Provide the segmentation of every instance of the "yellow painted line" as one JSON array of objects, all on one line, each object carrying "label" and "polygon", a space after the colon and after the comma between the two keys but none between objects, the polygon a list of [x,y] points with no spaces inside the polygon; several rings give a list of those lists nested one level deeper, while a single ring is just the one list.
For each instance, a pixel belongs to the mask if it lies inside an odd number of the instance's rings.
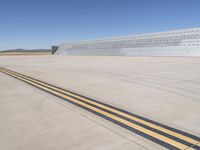
[{"label": "yellow painted line", "polygon": [[185,149],[183,150],[193,150],[193,148],[189,147]]},{"label": "yellow painted line", "polygon": [[[101,108],[105,109],[120,115],[124,117],[128,118],[137,122],[141,123],[150,127],[158,130],[168,134],[176,137],[183,140],[188,142],[192,144],[196,144],[196,143],[200,142],[196,140],[181,134],[165,128],[159,126],[144,120],[138,118],[125,113],[115,109],[109,107],[98,103],[77,95],[66,91],[55,87],[44,83],[33,79],[29,77],[24,76],[17,73],[11,71],[13,73],[17,75],[25,78],[32,81],[43,85],[58,91],[69,95],[84,101],[97,106]],[[7,71],[9,71],[10,70],[4,69]]]},{"label": "yellow painted line", "polygon": [[194,146],[186,148],[185,150],[193,150],[193,147],[196,146],[200,146],[200,142],[195,144],[194,145]]},{"label": "yellow painted line", "polygon": [[3,72],[12,76],[28,83],[42,89],[58,96],[66,99],[70,101],[80,105],[96,112],[110,118],[119,122],[125,125],[137,130],[153,137],[171,145],[179,149],[185,149],[189,147],[183,144],[173,140],[169,138],[152,131],[142,127],[133,123],[118,117],[107,112],[94,107],[80,101],[65,95],[61,93],[55,91],[46,87],[37,84],[32,81],[28,80],[8,72],[2,71]]}]

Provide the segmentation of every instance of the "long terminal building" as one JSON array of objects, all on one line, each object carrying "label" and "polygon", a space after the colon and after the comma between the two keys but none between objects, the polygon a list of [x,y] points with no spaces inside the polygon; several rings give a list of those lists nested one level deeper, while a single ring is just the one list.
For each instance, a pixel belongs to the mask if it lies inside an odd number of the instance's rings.
[{"label": "long terminal building", "polygon": [[176,30],[172,31],[160,32],[143,34],[126,36],[115,37],[96,40],[81,41],[79,42],[63,43],[59,45],[58,49],[55,54],[60,55],[93,55],[116,56],[200,56],[200,28],[192,28],[190,29]]}]

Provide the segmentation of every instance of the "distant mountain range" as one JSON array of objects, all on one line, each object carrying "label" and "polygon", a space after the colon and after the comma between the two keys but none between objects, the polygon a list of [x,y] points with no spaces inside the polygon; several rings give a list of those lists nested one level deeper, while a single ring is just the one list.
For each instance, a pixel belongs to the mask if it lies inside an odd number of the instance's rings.
[{"label": "distant mountain range", "polygon": [[11,49],[9,50],[1,50],[0,52],[51,52],[51,49]]}]

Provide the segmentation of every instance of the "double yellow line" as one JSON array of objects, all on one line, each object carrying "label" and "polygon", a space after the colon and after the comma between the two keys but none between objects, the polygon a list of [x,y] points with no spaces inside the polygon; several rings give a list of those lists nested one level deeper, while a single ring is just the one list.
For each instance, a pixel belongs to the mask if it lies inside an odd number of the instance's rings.
[{"label": "double yellow line", "polygon": [[19,80],[23,81],[33,86],[43,90],[47,92],[63,99],[80,107],[98,115],[110,121],[127,129],[136,133],[169,149],[185,149],[189,150],[200,149],[198,145],[200,141],[200,138],[195,136],[173,128],[145,118],[118,108],[112,106],[92,99],[88,98],[72,92],[49,84],[16,72],[0,67],[0,71]]}]

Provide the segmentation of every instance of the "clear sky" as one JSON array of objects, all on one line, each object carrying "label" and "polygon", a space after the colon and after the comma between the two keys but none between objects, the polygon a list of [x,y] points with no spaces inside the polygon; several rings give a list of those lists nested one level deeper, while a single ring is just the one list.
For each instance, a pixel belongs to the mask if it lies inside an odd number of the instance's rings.
[{"label": "clear sky", "polygon": [[129,35],[133,34],[151,32],[194,27],[200,27],[200,0],[0,0],[0,49],[21,48],[48,48],[52,45],[55,45],[61,42],[82,40],[116,36],[121,35]]}]

